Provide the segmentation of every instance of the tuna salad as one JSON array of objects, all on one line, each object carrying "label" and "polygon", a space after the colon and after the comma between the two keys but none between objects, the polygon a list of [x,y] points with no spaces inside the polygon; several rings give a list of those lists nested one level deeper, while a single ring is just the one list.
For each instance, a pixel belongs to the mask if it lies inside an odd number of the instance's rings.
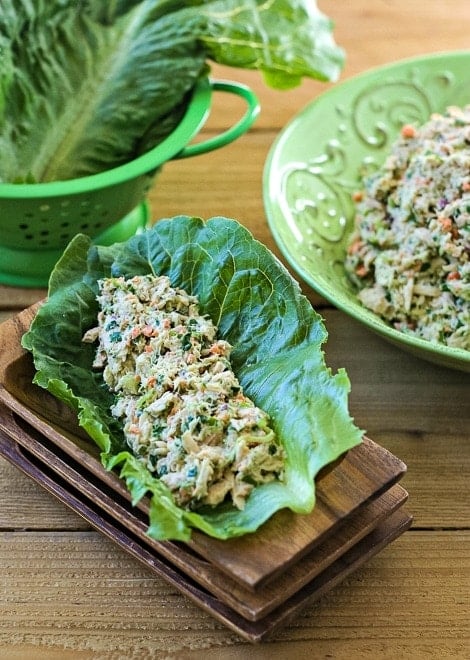
[{"label": "tuna salad", "polygon": [[470,105],[464,108],[450,107],[442,114],[433,114],[422,127],[404,125],[383,166],[364,181],[364,190],[355,194],[356,210],[356,225],[349,244],[345,265],[348,274],[358,288],[358,297],[363,304],[400,331],[413,334],[430,341],[470,350]]},{"label": "tuna salad", "polygon": [[121,421],[129,448],[171,491],[178,505],[191,509],[204,505],[217,505],[226,499],[242,510],[253,486],[276,479],[282,479],[284,459],[283,451],[270,425],[269,417],[246,396],[230,365],[231,346],[217,336],[217,328],[207,316],[200,314],[198,300],[181,289],[172,287],[167,276],[144,275],[126,279],[122,277],[99,280],[99,304],[98,325],[87,332],[82,340],[98,343],[93,366],[102,372],[105,383],[115,395],[115,402],[111,410],[112,415]]}]

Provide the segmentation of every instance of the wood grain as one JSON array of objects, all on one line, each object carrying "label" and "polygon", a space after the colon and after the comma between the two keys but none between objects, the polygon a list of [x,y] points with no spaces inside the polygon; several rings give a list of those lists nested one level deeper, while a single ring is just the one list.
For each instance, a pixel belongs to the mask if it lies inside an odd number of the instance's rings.
[{"label": "wood grain", "polygon": [[350,409],[358,425],[381,443],[383,433],[402,432],[413,433],[418,439],[421,434],[440,434],[445,437],[462,436],[468,438],[470,426],[470,374],[435,366],[428,362],[417,358],[397,348],[337,310],[323,309],[322,313],[328,332],[328,340],[325,346],[326,361],[334,369],[344,366],[347,370],[351,383]]},{"label": "wood grain", "polygon": [[[265,646],[253,649],[156,576],[95,532],[0,533],[0,563],[5,567],[2,572],[2,615],[0,619],[0,647],[7,658],[9,649],[32,647],[36,657],[47,657],[47,650],[69,649],[114,657],[143,657],[185,657],[185,653],[193,652],[193,659],[209,654],[213,658],[236,658],[291,657],[303,652],[299,657],[372,658],[403,658],[448,657],[465,658],[469,633],[468,613],[470,587],[469,530],[451,536],[441,531],[418,531],[404,535],[319,602],[305,609],[302,615],[281,631]],[[400,579],[400,589],[396,589],[397,575]]]}]

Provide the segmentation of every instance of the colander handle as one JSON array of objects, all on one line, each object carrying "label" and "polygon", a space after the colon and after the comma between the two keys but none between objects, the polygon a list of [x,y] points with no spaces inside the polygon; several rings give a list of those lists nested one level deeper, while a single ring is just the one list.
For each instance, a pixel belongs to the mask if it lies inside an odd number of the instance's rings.
[{"label": "colander handle", "polygon": [[172,158],[175,159],[180,159],[203,154],[222,147],[236,140],[250,128],[259,114],[260,108],[259,100],[253,91],[245,85],[229,81],[214,80],[209,82],[213,91],[217,91],[231,93],[241,97],[247,104],[247,108],[244,115],[231,127],[218,135],[197,143],[188,145]]}]

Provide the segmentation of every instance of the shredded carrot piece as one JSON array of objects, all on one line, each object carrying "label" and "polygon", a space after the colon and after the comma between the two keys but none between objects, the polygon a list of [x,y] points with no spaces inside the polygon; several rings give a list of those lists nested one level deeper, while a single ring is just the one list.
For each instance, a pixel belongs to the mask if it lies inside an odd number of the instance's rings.
[{"label": "shredded carrot piece", "polygon": [[154,335],[154,330],[152,326],[148,325],[146,325],[142,330],[142,334],[144,334],[144,336],[149,337]]},{"label": "shredded carrot piece", "polygon": [[363,191],[355,191],[352,195],[352,197],[353,201],[358,202],[362,201],[364,195]]},{"label": "shredded carrot piece", "polygon": [[224,348],[219,343],[215,343],[210,347],[209,352],[214,355],[220,355],[224,353]]},{"label": "shredded carrot piece", "polygon": [[348,253],[350,254],[356,254],[363,245],[363,243],[360,239],[356,239],[348,248]]},{"label": "shredded carrot piece", "polygon": [[361,265],[356,268],[356,271],[355,271],[358,277],[364,277],[368,274],[368,270],[365,265]]},{"label": "shredded carrot piece", "polygon": [[405,138],[412,138],[416,136],[416,128],[410,124],[404,124],[401,130],[401,135]]},{"label": "shredded carrot piece", "polygon": [[441,226],[443,231],[447,232],[451,231],[452,227],[452,222],[450,218],[440,217],[438,220]]}]

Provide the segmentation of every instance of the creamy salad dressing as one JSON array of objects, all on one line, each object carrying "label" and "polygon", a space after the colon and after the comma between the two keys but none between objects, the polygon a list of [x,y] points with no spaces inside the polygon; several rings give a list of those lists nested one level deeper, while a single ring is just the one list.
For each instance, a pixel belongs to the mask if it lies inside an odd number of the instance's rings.
[{"label": "creamy salad dressing", "polygon": [[346,270],[359,289],[358,297],[363,304],[401,331],[414,334],[428,340],[470,350],[470,106],[462,109],[450,106],[444,114],[434,114],[426,124],[419,128],[409,125],[403,127],[401,135],[382,167],[365,181],[365,189],[356,195],[357,206],[356,227],[351,239],[346,260]]},{"label": "creamy salad dressing", "polygon": [[103,370],[104,383],[117,395],[111,413],[122,422],[126,439],[131,451],[144,462],[150,471],[169,487],[179,505],[194,508],[201,504],[216,505],[228,498],[241,510],[255,485],[283,477],[283,452],[269,423],[269,417],[245,395],[230,365],[231,345],[217,337],[217,329],[208,317],[200,314],[197,298],[171,285],[168,277],[147,275],[128,278],[107,278],[100,281],[98,326],[85,333],[84,342],[98,342],[94,367]]}]

